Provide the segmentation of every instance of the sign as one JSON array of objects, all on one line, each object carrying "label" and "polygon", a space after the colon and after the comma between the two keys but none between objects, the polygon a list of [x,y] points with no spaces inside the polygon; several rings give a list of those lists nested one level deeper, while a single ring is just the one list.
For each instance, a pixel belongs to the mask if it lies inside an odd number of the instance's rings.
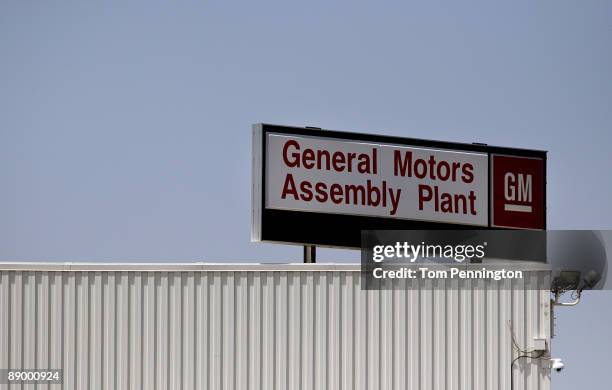
[{"label": "sign", "polygon": [[492,155],[492,178],[493,196],[492,225],[496,227],[506,227],[530,229],[544,229],[545,214],[544,191],[544,159],[499,155]]},{"label": "sign", "polygon": [[[361,230],[392,229],[450,229],[491,228],[491,208],[492,154],[516,156],[545,162],[545,152],[500,148],[474,144],[463,144],[303,128],[259,124],[253,126],[253,215],[252,240],[347,247],[360,247]],[[514,207],[525,206],[527,179],[517,176]],[[538,209],[543,210],[543,189],[532,184],[530,190],[541,191],[537,196],[532,192],[532,202],[541,202]],[[496,226],[524,228],[513,220]],[[529,180],[542,180],[542,175]]]},{"label": "sign", "polygon": [[488,226],[488,155],[483,153],[471,153],[429,148],[418,148],[387,144],[339,140],[320,137],[294,136],[272,133],[266,135],[267,151],[265,207],[271,209],[298,210],[312,212],[359,215]]}]

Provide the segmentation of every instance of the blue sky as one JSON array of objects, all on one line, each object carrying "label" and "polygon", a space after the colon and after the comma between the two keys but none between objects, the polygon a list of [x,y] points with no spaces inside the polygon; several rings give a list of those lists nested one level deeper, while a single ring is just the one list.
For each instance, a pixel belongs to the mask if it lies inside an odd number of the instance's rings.
[{"label": "blue sky", "polygon": [[[66,261],[227,261],[288,262],[301,260],[301,248],[250,243],[250,124],[264,122],[540,149],[548,150],[548,228],[610,229],[612,186],[610,178],[612,134],[612,3],[608,1],[517,1],[507,2],[474,1],[452,2],[253,2],[249,3],[143,2],[86,4],[4,0],[0,5],[0,205],[0,259]],[[603,383],[602,373],[610,366],[608,328],[612,315],[609,292],[591,293],[578,308],[559,310],[559,333],[552,350],[570,363],[555,385],[559,389]],[[323,250],[318,256],[325,261],[358,260],[356,252]],[[588,318],[589,332],[582,331]]]}]

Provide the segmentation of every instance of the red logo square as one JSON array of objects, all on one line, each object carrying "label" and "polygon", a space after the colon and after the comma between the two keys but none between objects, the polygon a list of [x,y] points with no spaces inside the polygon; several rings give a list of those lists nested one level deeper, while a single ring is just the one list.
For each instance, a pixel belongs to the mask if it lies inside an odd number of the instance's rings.
[{"label": "red logo square", "polygon": [[492,167],[491,171],[492,189],[492,227],[506,227],[524,229],[545,229],[545,197],[544,160],[539,158],[520,157],[500,155],[492,155]]}]

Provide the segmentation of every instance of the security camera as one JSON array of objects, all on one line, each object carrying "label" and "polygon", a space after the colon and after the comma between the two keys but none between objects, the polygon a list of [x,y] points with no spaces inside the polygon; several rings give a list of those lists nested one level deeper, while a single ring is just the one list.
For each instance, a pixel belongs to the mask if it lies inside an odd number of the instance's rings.
[{"label": "security camera", "polygon": [[561,359],[557,358],[553,358],[552,360],[551,358],[551,368],[557,372],[561,372],[565,367],[565,366]]}]

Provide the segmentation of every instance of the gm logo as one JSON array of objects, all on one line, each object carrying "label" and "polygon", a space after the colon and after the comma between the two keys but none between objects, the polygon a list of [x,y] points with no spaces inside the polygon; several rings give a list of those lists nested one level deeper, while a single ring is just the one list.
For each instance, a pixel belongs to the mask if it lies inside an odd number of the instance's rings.
[{"label": "gm logo", "polygon": [[532,174],[527,174],[507,172],[504,177],[504,196],[505,200],[504,209],[506,211],[521,212],[532,212],[532,206],[523,204],[532,202]]},{"label": "gm logo", "polygon": [[491,211],[491,226],[511,228],[544,230],[546,226],[545,221],[545,165],[546,153],[535,151],[535,156],[539,153],[540,157],[527,157],[492,154],[490,162],[491,166],[491,200],[492,204]]}]

